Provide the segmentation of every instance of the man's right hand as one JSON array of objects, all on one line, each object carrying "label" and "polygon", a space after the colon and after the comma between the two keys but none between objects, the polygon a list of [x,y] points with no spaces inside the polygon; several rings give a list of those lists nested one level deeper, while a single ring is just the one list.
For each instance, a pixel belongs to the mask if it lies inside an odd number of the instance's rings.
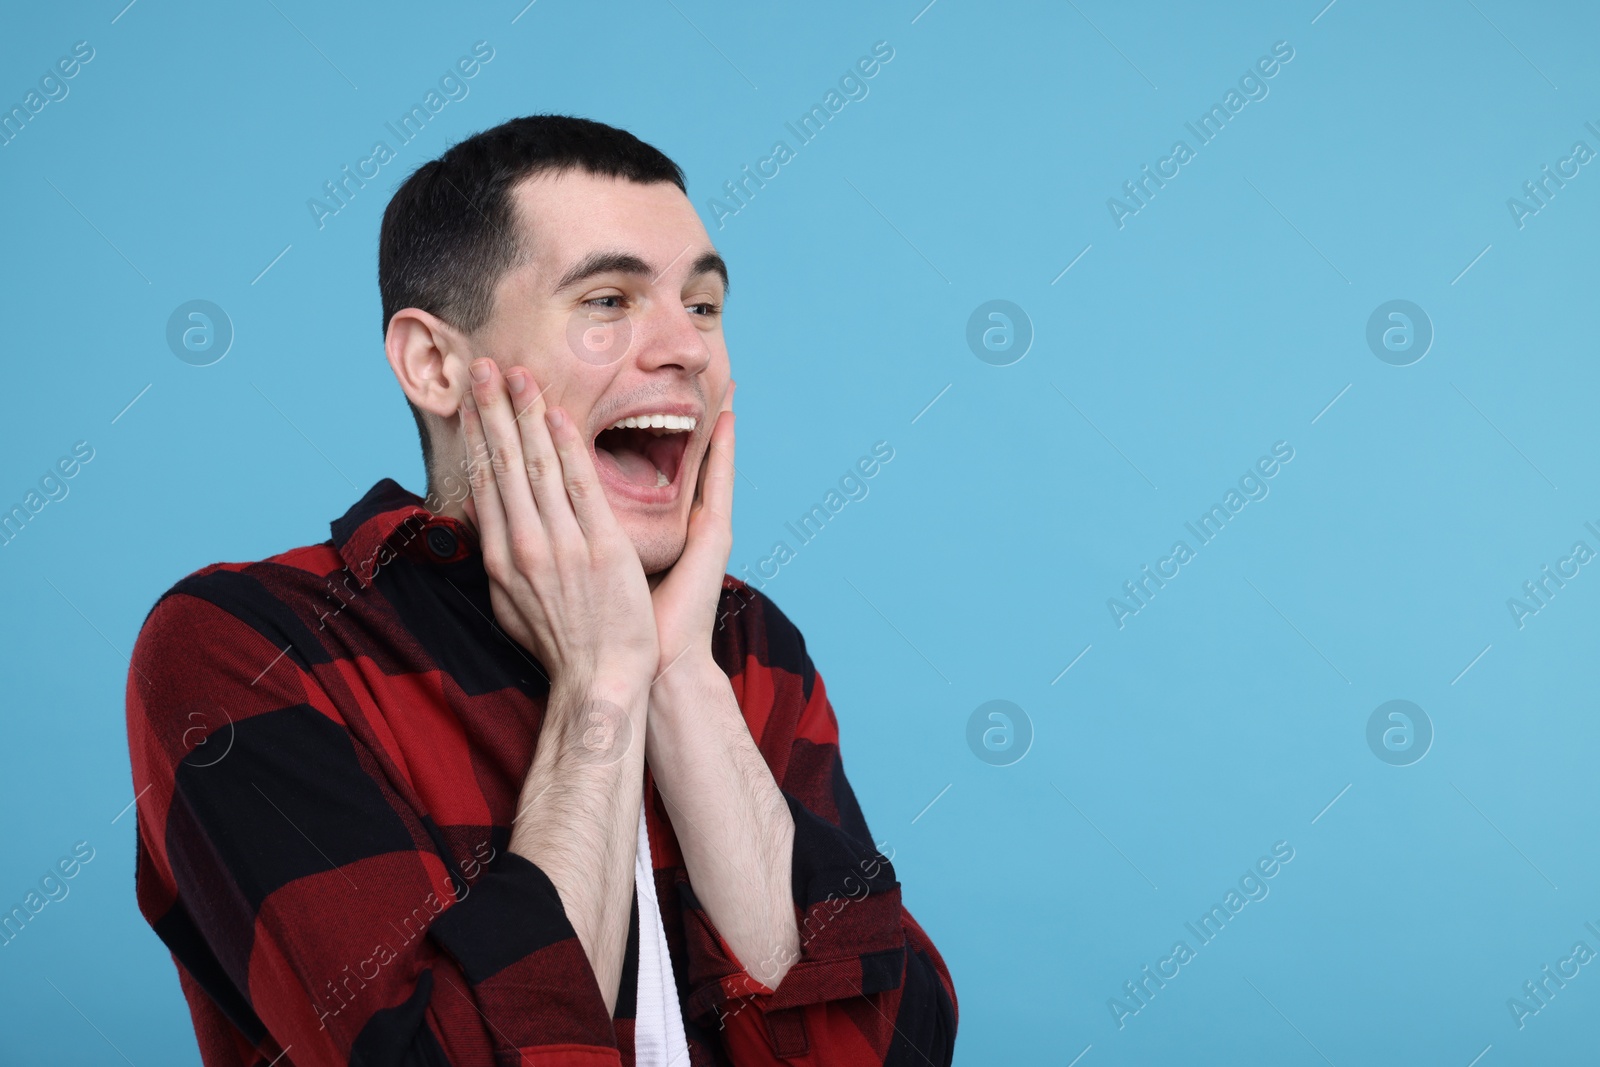
[{"label": "man's right hand", "polygon": [[461,405],[462,426],[470,459],[471,496],[466,509],[478,530],[494,615],[504,631],[538,659],[549,673],[552,687],[587,689],[599,681],[607,688],[648,685],[660,657],[650,590],[635,548],[612,512],[579,429],[559,407],[547,411],[541,388],[524,368],[511,366],[503,376],[494,361],[484,358],[470,365],[474,384]]},{"label": "man's right hand", "polygon": [[537,865],[555,886],[610,1012],[618,1001],[634,892],[635,837],[640,816],[649,687],[660,657],[650,589],[636,550],[609,507],[581,432],[559,407],[546,411],[540,388],[525,368],[511,367],[503,377],[490,359],[472,363],[473,385],[461,408],[472,490],[467,513],[478,529],[494,614],[507,634],[539,659],[550,675],[550,689],[534,755],[519,796],[508,849]]}]

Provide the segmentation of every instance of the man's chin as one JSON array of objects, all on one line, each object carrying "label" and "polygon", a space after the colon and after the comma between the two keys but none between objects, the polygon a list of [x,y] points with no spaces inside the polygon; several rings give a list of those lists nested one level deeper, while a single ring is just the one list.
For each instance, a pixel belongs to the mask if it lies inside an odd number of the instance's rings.
[{"label": "man's chin", "polygon": [[651,576],[662,575],[676,563],[682,554],[686,545],[686,528],[677,524],[675,515],[672,519],[657,519],[645,521],[629,521],[628,517],[620,520],[624,530],[635,548],[645,574]]}]

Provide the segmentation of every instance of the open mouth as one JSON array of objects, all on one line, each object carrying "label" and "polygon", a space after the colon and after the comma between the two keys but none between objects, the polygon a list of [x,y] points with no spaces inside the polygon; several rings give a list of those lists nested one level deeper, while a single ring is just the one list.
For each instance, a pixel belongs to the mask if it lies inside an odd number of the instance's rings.
[{"label": "open mouth", "polygon": [[597,467],[603,478],[634,490],[634,495],[652,499],[672,494],[659,492],[675,485],[691,438],[695,420],[689,416],[633,416],[599,433],[593,443]]}]

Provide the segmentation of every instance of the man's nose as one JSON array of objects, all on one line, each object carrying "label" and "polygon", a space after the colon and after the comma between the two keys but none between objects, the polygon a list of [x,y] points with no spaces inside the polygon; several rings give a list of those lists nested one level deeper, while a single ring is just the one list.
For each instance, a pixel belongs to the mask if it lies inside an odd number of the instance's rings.
[{"label": "man's nose", "polygon": [[637,332],[634,343],[638,365],[647,371],[676,365],[691,375],[698,374],[708,366],[712,356],[706,333],[693,321],[693,313],[678,303],[662,303],[651,309],[642,322],[636,322]]}]

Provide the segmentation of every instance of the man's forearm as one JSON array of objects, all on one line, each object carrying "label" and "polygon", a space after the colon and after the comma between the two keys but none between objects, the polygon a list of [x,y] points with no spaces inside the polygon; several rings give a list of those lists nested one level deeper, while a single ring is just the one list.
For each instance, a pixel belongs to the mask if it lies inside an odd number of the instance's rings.
[{"label": "man's forearm", "polygon": [[791,877],[794,826],[788,806],[746,725],[727,677],[711,658],[675,662],[651,687],[646,757],[668,808],[696,897],[749,974],[774,989],[799,955],[799,935],[794,913]]},{"label": "man's forearm", "polygon": [[614,1011],[618,995],[633,897],[637,825],[642,791],[647,683],[573,683],[556,682],[551,691],[535,754],[523,786],[509,848],[539,866],[557,888],[569,920],[588,957],[609,1011]]}]

